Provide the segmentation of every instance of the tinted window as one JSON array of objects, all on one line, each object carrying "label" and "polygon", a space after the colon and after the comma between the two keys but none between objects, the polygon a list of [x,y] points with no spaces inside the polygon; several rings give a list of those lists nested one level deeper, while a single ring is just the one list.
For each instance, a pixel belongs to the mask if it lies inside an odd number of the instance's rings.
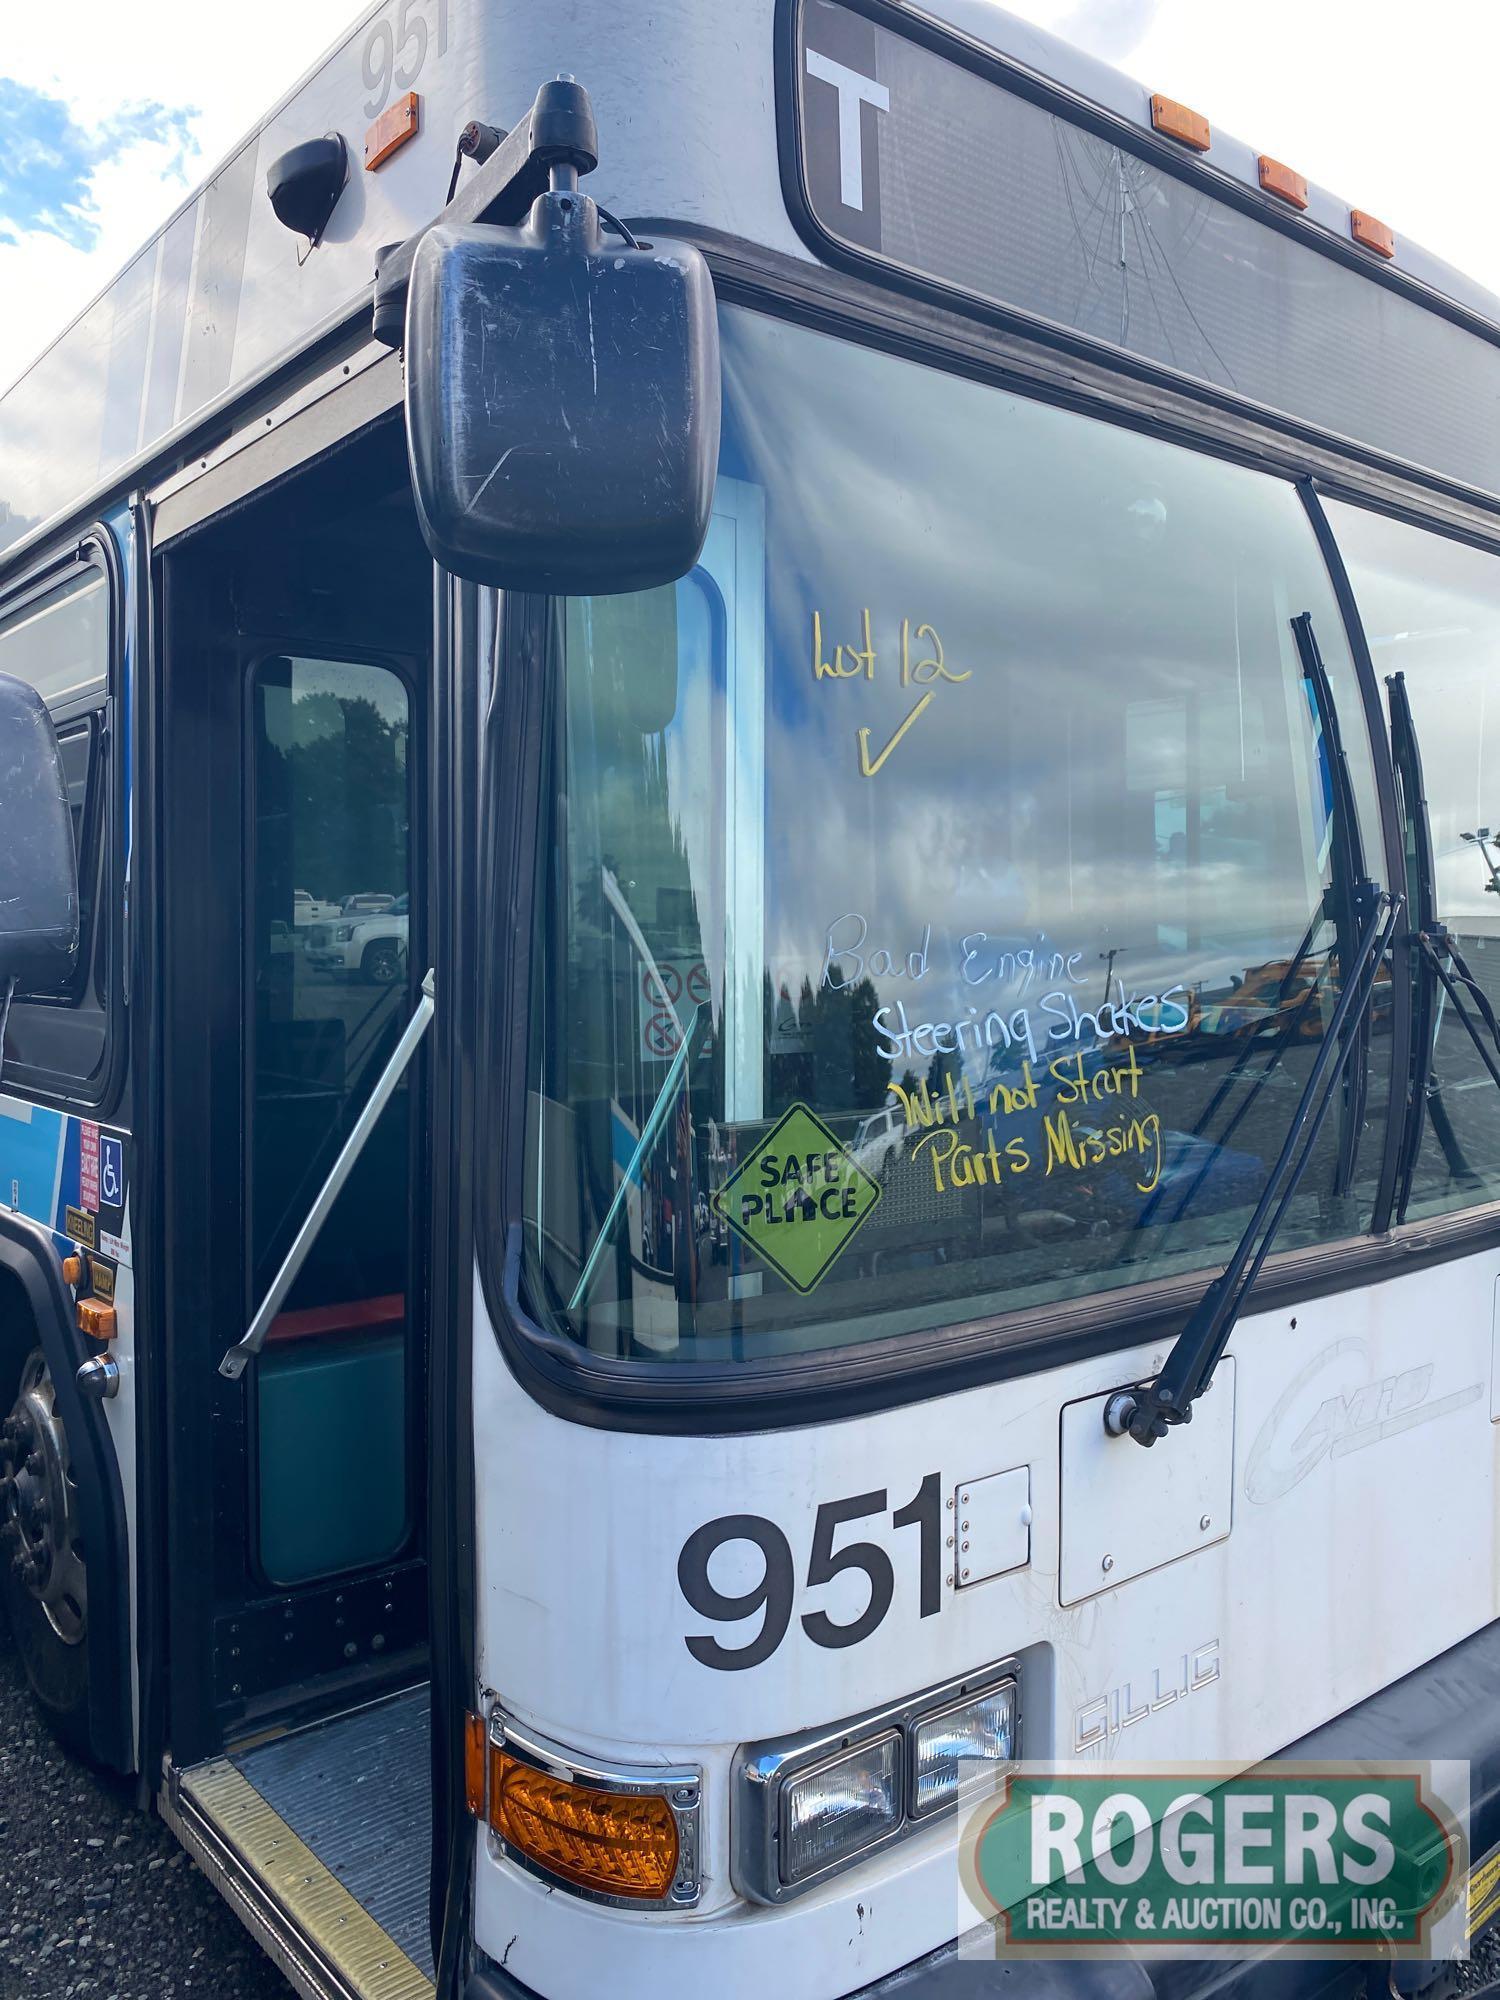
[{"label": "tinted window", "polygon": [[[409,889],[412,819],[409,697],[403,680],[383,665],[282,656],[263,663],[256,675],[250,916],[250,1268],[255,1302],[264,1296],[410,1014]],[[406,1541],[411,1517],[408,1386],[412,1376],[411,1088],[409,1072],[384,1110],[271,1330],[256,1370],[259,1547],[262,1567],[275,1582],[294,1582],[383,1560]]]},{"label": "tinted window", "polygon": [[[1500,560],[1482,551],[1352,507],[1331,504],[1328,510],[1344,555],[1378,675],[1403,675],[1421,760],[1431,840],[1434,917],[1450,930],[1474,978],[1493,1006],[1500,1007],[1500,847],[1493,834],[1500,826]],[[1432,1068],[1408,1212],[1417,1216],[1461,1207],[1500,1195],[1500,1092],[1444,992],[1433,991]],[[1419,884],[1413,883],[1413,907],[1420,909]],[[1410,795],[1403,801],[1409,814],[1417,808]]]},{"label": "tinted window", "polygon": [[105,883],[107,811],[102,720],[107,688],[110,637],[108,583],[101,570],[87,569],[9,614],[0,613],[0,671],[32,683],[48,702],[56,727],[71,804],[79,871],[81,928],[78,972],[69,990],[13,1007],[5,1041],[5,1061],[19,1070],[88,1080],[102,1067],[106,1037],[108,926],[95,920]]},{"label": "tinted window", "polygon": [[[1336,931],[1323,913],[1331,852],[1327,747],[1304,682],[1290,620],[1309,611],[1339,698],[1356,787],[1373,826],[1369,755],[1336,606],[1292,488],[1139,436],[733,310],[724,316],[725,434],[715,518],[699,572],[675,590],[568,604],[555,629],[534,1019],[528,1246],[537,1309],[596,1350],[661,1358],[736,1357],[871,1337],[1209,1265],[1239,1236],[1334,1004]],[[1331,1118],[1282,1240],[1304,1242],[1364,1226],[1370,1191],[1349,1165],[1360,1132]]]}]

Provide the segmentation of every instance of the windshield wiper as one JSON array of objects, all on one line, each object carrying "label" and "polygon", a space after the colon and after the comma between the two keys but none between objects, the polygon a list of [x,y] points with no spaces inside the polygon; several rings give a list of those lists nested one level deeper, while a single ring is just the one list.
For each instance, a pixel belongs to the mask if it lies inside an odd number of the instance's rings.
[{"label": "windshield wiper", "polygon": [[[1310,611],[1290,620],[1301,664],[1321,730],[1331,789],[1331,823],[1330,886],[1340,966],[1348,965],[1362,920],[1372,907],[1373,886],[1367,875],[1354,790],[1328,674],[1317,641]],[[1362,1060],[1346,1065],[1338,1152],[1333,1191],[1335,1198],[1347,1194],[1354,1177],[1366,1098],[1367,1064]],[[1361,1051],[1367,1047],[1368,1013],[1361,1012],[1355,1030]],[[1346,988],[1353,974],[1344,974]]]},{"label": "windshield wiper", "polygon": [[[1265,1053],[1266,1059],[1177,1202],[1169,1220],[1181,1221],[1209,1176],[1217,1156],[1255,1105],[1284,1055],[1299,1039],[1319,989],[1315,977],[1292,1008],[1286,1007],[1294,984],[1313,953],[1313,940],[1324,921],[1334,924],[1338,962],[1346,965],[1354,949],[1361,917],[1373,906],[1374,886],[1367,878],[1354,791],[1327,672],[1316,639],[1310,612],[1289,620],[1321,736],[1329,786],[1330,879],[1279,982],[1272,1011],[1278,1027],[1268,1047],[1256,1039],[1247,1041],[1221,1080],[1191,1130],[1201,1138],[1256,1055]],[[1344,1195],[1353,1179],[1364,1107],[1364,1064],[1349,1072],[1353,1086],[1345,1091],[1334,1193]],[[1137,1227],[1154,1222],[1164,1194],[1160,1188],[1143,1209]]]},{"label": "windshield wiper", "polygon": [[[1440,1016],[1435,1007],[1435,974],[1447,984],[1441,953],[1451,955],[1488,1015],[1489,1009],[1445,928],[1437,923],[1434,859],[1421,756],[1404,675],[1400,671],[1386,679],[1390,707],[1392,757],[1412,852],[1413,933],[1409,941],[1422,953],[1413,998],[1412,1054],[1408,1082],[1408,1113],[1397,1177],[1394,1212],[1398,1222],[1405,1220],[1427,1115],[1455,1180],[1473,1182],[1477,1178],[1463,1151],[1432,1071]],[[1493,1078],[1496,1071],[1460,1001],[1455,996],[1454,1011],[1470,1035]],[[1487,1024],[1496,1032],[1492,1013]]]},{"label": "windshield wiper", "polygon": [[1209,1284],[1153,1383],[1112,1396],[1105,1410],[1105,1426],[1114,1436],[1127,1432],[1139,1443],[1149,1447],[1172,1426],[1191,1421],[1193,1402],[1208,1386],[1238,1316],[1270,1250],[1287,1209],[1309,1163],[1333,1097],[1354,1051],[1364,1045],[1358,1031],[1374,991],[1375,975],[1394,934],[1403,899],[1374,890],[1373,905],[1345,974],[1343,989],[1293,1116],[1286,1138],[1253,1215],[1224,1270]]},{"label": "windshield wiper", "polygon": [[[647,1115],[638,1140],[582,1267],[566,1310],[575,1315],[587,1297],[630,1190],[636,1186],[650,1152],[670,1111],[691,1060],[697,1055],[711,1018],[708,1005],[696,1004],[663,1082]],[[617,916],[656,993],[665,994],[667,989],[649,945],[613,872],[606,866],[599,871],[602,895]]]}]

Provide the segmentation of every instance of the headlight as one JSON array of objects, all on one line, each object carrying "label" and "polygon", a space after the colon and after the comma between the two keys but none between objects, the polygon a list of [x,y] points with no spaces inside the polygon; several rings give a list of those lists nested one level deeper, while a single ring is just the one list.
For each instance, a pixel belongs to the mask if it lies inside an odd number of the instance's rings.
[{"label": "headlight", "polygon": [[350,941],[354,933],[354,927],[348,923],[335,927],[332,934],[334,942],[343,943]]},{"label": "headlight", "polygon": [[781,1879],[787,1885],[801,1882],[856,1857],[901,1823],[902,1739],[893,1731],[830,1759],[790,1781],[783,1787],[781,1803]]},{"label": "headlight", "polygon": [[731,1878],[741,1894],[764,1904],[780,1904],[930,1824],[957,1804],[962,1759],[1005,1764],[1019,1753],[1018,1665],[1006,1660],[829,1727],[742,1748],[734,1759]]},{"label": "headlight", "polygon": [[976,1697],[967,1698],[916,1722],[913,1731],[913,1792],[911,1808],[914,1817],[929,1814],[958,1799],[960,1767],[965,1760],[997,1765],[1012,1762],[1015,1752],[1015,1683],[1008,1680]]}]

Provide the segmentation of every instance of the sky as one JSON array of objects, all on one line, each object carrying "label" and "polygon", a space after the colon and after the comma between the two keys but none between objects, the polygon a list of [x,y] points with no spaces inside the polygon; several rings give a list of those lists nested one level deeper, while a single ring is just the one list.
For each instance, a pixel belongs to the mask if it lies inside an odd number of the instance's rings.
[{"label": "sky", "polygon": [[[357,16],[357,0],[153,0],[146,11],[110,0],[71,0],[69,7],[7,6],[0,51],[0,285],[0,385],[10,382]],[[1011,9],[1205,114],[1218,127],[1272,154],[1500,292],[1500,236],[1493,193],[1492,82],[1500,61],[1500,7],[1492,0],[1427,0],[1416,8],[1386,0],[1014,0]]]}]

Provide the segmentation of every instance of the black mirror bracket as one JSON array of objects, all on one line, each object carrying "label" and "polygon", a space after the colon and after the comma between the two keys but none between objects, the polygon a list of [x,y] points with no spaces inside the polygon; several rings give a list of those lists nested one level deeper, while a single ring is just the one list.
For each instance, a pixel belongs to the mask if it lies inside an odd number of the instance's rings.
[{"label": "black mirror bracket", "polygon": [[[538,195],[556,189],[576,190],[578,178],[593,171],[599,162],[597,130],[588,91],[571,76],[562,75],[542,85],[527,115],[497,143],[436,219],[452,224],[518,224],[526,219]],[[398,351],[404,343],[407,293],[414,253],[424,231],[379,253],[371,318],[373,338]]]}]

